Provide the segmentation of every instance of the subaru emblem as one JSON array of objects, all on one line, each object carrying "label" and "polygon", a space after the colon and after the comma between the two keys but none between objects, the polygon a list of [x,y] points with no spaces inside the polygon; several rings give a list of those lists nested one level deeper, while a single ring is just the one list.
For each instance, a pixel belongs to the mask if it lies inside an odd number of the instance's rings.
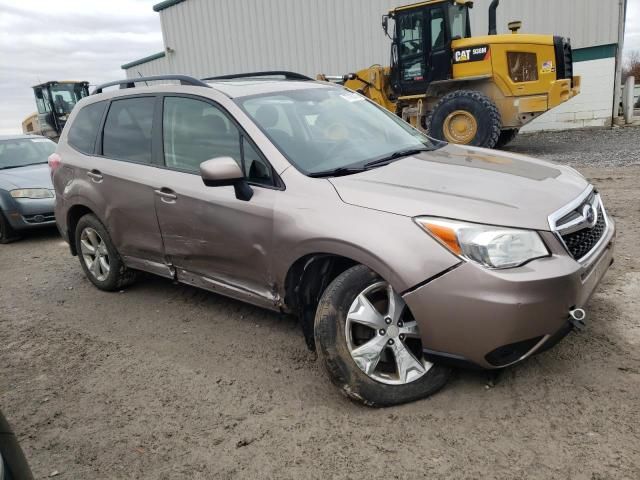
[{"label": "subaru emblem", "polygon": [[589,227],[592,228],[596,225],[597,221],[597,212],[593,205],[589,204],[585,204],[583,208],[582,215]]}]

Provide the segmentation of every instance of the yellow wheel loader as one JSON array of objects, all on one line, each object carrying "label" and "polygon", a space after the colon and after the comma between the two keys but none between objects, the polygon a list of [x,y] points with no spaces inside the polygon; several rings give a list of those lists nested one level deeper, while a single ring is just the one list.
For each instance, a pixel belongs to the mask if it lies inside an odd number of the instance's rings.
[{"label": "yellow wheel loader", "polygon": [[[430,0],[397,8],[382,17],[383,30],[392,39],[390,67],[376,66],[342,76],[317,75],[320,80],[337,81],[371,99],[435,138],[454,143],[494,148],[503,146],[515,138],[520,128],[540,115],[575,96],[580,92],[580,77],[573,76],[571,45],[569,39],[550,35],[517,34],[522,22],[509,22],[511,34],[501,35],[496,34],[496,10],[500,0],[493,0],[489,8],[489,30],[486,36],[471,36],[469,11],[474,4],[468,0]],[[389,35],[389,18],[394,21],[393,36]]]},{"label": "yellow wheel loader", "polygon": [[[49,81],[33,87],[38,112],[37,117],[40,130],[38,131],[33,130],[28,133],[37,133],[45,136],[57,142],[68,117],[76,103],[85,97],[89,95],[89,83],[85,81]],[[25,129],[29,119],[29,116],[23,123]]]}]

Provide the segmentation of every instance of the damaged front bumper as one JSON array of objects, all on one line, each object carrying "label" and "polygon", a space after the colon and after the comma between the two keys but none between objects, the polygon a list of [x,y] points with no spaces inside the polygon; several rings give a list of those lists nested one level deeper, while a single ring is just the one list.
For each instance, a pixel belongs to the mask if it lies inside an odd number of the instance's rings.
[{"label": "damaged front bumper", "polygon": [[550,257],[535,260],[521,267],[505,270],[489,270],[472,263],[465,263],[430,282],[404,295],[405,301],[419,324],[425,356],[438,361],[491,369],[504,367],[518,362],[555,344],[570,331],[569,312],[585,305],[613,261],[615,223],[610,219],[610,226],[601,245],[588,264],[581,264],[556,248]]}]

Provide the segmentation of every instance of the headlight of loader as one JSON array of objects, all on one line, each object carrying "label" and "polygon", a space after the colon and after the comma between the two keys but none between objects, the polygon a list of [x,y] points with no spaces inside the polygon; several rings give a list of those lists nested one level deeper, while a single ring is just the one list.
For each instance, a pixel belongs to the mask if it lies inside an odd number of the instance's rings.
[{"label": "headlight of loader", "polygon": [[53,192],[49,189],[37,188],[32,188],[28,189],[18,189],[10,191],[11,197],[16,198],[41,199],[49,198],[53,198],[54,196]]},{"label": "headlight of loader", "polygon": [[534,259],[549,256],[548,250],[537,232],[529,230],[523,230],[463,222],[445,219],[426,217],[419,217],[415,219],[416,223],[452,252],[460,257],[480,264],[488,268],[497,269],[513,268],[524,264]]}]

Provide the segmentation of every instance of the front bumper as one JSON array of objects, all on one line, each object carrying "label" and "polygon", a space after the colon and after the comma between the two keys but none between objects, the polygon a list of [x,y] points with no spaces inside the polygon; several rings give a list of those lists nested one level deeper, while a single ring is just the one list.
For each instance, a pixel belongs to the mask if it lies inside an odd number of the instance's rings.
[{"label": "front bumper", "polygon": [[14,199],[13,204],[13,208],[9,211],[4,212],[6,218],[14,230],[23,230],[46,227],[55,225],[55,218],[54,214],[55,198],[48,198],[46,199]]},{"label": "front bumper", "polygon": [[[440,357],[459,364],[473,365],[485,368],[500,368],[517,362],[545,348],[545,344],[555,341],[566,330],[569,310],[586,304],[612,262],[615,237],[615,224],[610,218],[610,226],[601,245],[588,264],[580,264],[560,248],[559,242],[551,248],[552,256],[535,260],[519,268],[504,270],[489,270],[472,263],[465,263],[434,280],[404,295],[405,301],[419,324],[425,354],[431,357]],[[550,233],[547,240],[554,238]]]}]

